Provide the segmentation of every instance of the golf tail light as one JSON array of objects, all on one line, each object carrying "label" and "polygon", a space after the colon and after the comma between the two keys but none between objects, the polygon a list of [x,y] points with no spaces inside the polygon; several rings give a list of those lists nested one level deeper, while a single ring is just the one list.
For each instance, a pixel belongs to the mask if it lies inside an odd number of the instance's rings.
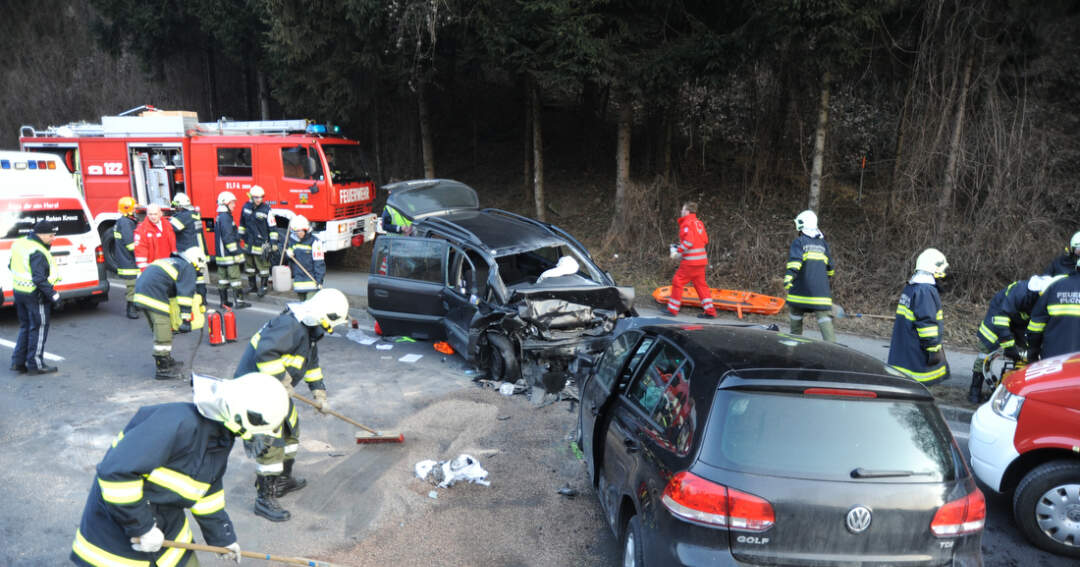
[{"label": "golf tail light", "polygon": [[770,503],[762,498],[720,485],[704,479],[684,470],[673,476],[665,488],[662,501],[666,508],[675,516],[689,521],[737,530],[758,532],[768,530],[775,522],[775,513]]},{"label": "golf tail light", "polygon": [[931,530],[934,535],[940,537],[950,537],[977,532],[983,529],[986,516],[986,503],[981,491],[976,489],[963,498],[949,502],[937,510],[931,524]]}]

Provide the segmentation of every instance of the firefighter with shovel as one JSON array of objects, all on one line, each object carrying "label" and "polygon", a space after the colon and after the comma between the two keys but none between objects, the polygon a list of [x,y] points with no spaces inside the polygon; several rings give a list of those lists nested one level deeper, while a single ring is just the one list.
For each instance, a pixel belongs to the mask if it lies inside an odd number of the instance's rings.
[{"label": "firefighter with shovel", "polygon": [[293,283],[293,290],[303,299],[310,299],[322,286],[326,271],[324,253],[321,243],[311,231],[309,222],[303,215],[296,215],[290,222],[289,226],[290,232],[286,248],[286,253],[290,261]]},{"label": "firefighter with shovel", "polygon": [[[267,374],[279,379],[291,396],[294,387],[303,380],[314,395],[316,407],[322,411],[329,410],[322,370],[319,363],[317,342],[336,327],[348,320],[348,300],[340,290],[324,288],[302,303],[290,303],[285,311],[269,321],[253,336],[243,354],[235,374],[239,376],[252,372]],[[291,514],[279,505],[277,498],[306,486],[306,480],[294,477],[293,468],[299,444],[299,415],[291,401],[281,438],[269,438],[261,436],[245,442],[245,448],[256,457],[256,481],[257,495],[254,507],[255,514],[274,522],[282,522],[291,519]]]}]

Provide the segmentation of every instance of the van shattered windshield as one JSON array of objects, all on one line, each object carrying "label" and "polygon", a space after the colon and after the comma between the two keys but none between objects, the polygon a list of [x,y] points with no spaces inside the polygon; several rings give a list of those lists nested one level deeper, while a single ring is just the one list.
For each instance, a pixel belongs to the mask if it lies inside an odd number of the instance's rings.
[{"label": "van shattered windshield", "polygon": [[358,145],[333,145],[321,144],[326,159],[332,182],[337,184],[367,182],[372,180],[362,151]]}]

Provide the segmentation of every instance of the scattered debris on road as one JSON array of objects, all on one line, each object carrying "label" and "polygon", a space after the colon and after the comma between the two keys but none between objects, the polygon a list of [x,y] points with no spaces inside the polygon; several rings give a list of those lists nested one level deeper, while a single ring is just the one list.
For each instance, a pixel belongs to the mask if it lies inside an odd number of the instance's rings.
[{"label": "scattered debris on road", "polygon": [[423,460],[416,463],[414,469],[416,476],[442,488],[449,487],[460,481],[464,481],[485,486],[491,486],[487,479],[488,473],[473,456],[462,454],[452,460],[446,461]]}]

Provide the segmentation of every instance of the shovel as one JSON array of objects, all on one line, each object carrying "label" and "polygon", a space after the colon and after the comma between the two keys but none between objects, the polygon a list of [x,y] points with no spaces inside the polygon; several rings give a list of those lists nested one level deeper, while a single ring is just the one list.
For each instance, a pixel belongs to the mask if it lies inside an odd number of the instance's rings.
[{"label": "shovel", "polygon": [[857,318],[873,318],[887,320],[894,320],[896,316],[856,313],[848,314],[842,306],[838,304],[834,304],[834,316],[839,319],[850,317]]},{"label": "shovel", "polygon": [[[332,563],[300,557],[292,557],[275,555],[267,553],[245,551],[241,551],[240,556],[255,559],[259,559],[281,563],[296,565],[303,565],[311,567],[336,567]],[[165,540],[162,545],[166,547],[183,549],[195,551],[211,552],[221,554],[228,554],[233,552],[230,549],[223,547],[192,543],[179,542],[170,540]]]}]

